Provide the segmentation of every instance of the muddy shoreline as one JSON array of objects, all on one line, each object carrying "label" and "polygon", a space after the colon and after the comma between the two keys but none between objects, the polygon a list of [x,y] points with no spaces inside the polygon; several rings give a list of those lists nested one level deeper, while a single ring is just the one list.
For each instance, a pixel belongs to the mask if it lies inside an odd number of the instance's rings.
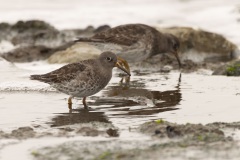
[{"label": "muddy shoreline", "polygon": [[[43,147],[32,146],[34,148],[28,148],[27,152],[34,159],[40,160],[42,159],[49,160],[64,157],[64,159],[144,159],[155,159],[159,157],[169,159],[187,159],[191,158],[198,159],[206,158],[221,159],[233,159],[240,156],[239,153],[239,146],[240,148],[239,138],[233,138],[235,133],[240,127],[240,122],[226,123],[218,122],[204,125],[198,124],[181,124],[171,123],[161,119],[153,121],[147,122],[134,129],[129,130],[133,136],[131,139],[117,138],[110,138],[113,137],[119,137],[117,136],[111,136],[106,128],[111,127],[103,122],[94,123],[82,123],[82,125],[75,125],[57,128],[58,132],[57,134],[53,134],[45,132],[40,133],[34,129],[29,127],[21,127],[13,131],[9,134],[1,132],[1,139],[25,139],[25,143],[36,140],[43,141],[50,140],[48,144],[46,141]],[[51,139],[55,137],[68,137],[68,140],[59,143],[61,144],[50,145]],[[134,136],[140,133],[149,138],[147,138],[137,139],[134,140]],[[232,130],[232,135],[226,135],[227,130]],[[40,125],[35,128],[41,127]],[[19,144],[19,141],[15,143]]]}]

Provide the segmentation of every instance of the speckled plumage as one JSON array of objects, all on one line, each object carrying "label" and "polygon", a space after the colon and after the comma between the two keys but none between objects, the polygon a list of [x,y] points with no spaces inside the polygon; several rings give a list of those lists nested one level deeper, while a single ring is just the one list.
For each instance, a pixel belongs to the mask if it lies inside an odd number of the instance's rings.
[{"label": "speckled plumage", "polygon": [[[112,76],[112,70],[115,66],[117,62],[117,56],[113,53],[109,52],[105,52],[100,55],[98,59],[92,59],[81,61],[77,63],[68,64],[58,69],[46,74],[40,75],[31,75],[31,80],[38,80],[49,84],[53,87],[60,91],[69,95],[72,97],[85,97],[93,95],[101,90],[107,85],[110,80]],[[110,60],[107,58],[111,58]]]},{"label": "speckled plumage", "polygon": [[123,58],[129,61],[134,62],[143,60],[160,53],[173,52],[177,50],[180,44],[178,39],[174,35],[160,32],[154,28],[143,24],[129,24],[125,25],[121,25],[104,31],[96,34],[89,38],[80,38],[75,42],[86,42],[90,43],[98,48],[103,51],[113,51],[118,54]]},{"label": "speckled plumage", "polygon": [[101,67],[100,63],[94,59],[89,59],[91,60],[86,60],[76,63],[69,64],[49,73],[41,75],[33,75],[32,74],[31,79],[38,80],[49,84],[53,87],[62,92],[72,96],[75,97],[83,97],[92,95],[96,93],[102,89],[107,85],[110,80],[112,76],[112,70],[108,69],[108,71]]}]

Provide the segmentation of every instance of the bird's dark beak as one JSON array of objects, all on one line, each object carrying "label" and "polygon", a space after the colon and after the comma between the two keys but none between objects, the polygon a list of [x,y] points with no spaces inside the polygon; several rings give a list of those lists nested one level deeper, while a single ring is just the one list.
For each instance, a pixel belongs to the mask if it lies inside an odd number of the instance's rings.
[{"label": "bird's dark beak", "polygon": [[173,53],[177,60],[179,65],[179,67],[180,69],[182,65],[180,59],[178,55],[178,51],[174,51],[170,52]]},{"label": "bird's dark beak", "polygon": [[[128,70],[124,68],[123,68],[124,63],[126,63],[126,61],[124,60],[125,62],[123,63],[123,59],[122,58],[117,58],[117,61],[115,65],[115,67],[116,67],[120,69],[129,75],[128,75],[131,76],[131,74],[130,74],[130,70],[128,69]],[[123,65],[122,65],[123,64]]]}]

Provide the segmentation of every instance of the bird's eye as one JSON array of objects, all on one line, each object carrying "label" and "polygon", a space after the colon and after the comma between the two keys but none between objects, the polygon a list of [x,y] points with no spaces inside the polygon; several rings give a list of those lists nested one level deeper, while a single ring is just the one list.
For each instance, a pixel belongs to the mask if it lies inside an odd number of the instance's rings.
[{"label": "bird's eye", "polygon": [[111,57],[107,57],[106,60],[110,62],[111,60],[112,62],[112,58]]}]

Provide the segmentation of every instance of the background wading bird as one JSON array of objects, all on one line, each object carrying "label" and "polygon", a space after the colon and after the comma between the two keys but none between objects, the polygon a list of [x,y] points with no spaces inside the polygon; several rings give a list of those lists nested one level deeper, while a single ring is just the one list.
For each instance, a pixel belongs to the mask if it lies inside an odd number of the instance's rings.
[{"label": "background wading bird", "polygon": [[[74,42],[86,42],[97,47],[99,49],[103,51],[112,51],[129,62],[136,62],[144,60],[158,54],[165,53],[173,53],[177,59],[180,68],[181,64],[178,54],[178,52],[180,45],[178,38],[171,34],[165,33],[160,32],[154,28],[147,25],[141,24],[127,24],[125,25],[121,25],[98,33],[91,37],[87,38],[79,38]],[[122,60],[121,63],[129,72],[130,70],[128,64]]]}]

